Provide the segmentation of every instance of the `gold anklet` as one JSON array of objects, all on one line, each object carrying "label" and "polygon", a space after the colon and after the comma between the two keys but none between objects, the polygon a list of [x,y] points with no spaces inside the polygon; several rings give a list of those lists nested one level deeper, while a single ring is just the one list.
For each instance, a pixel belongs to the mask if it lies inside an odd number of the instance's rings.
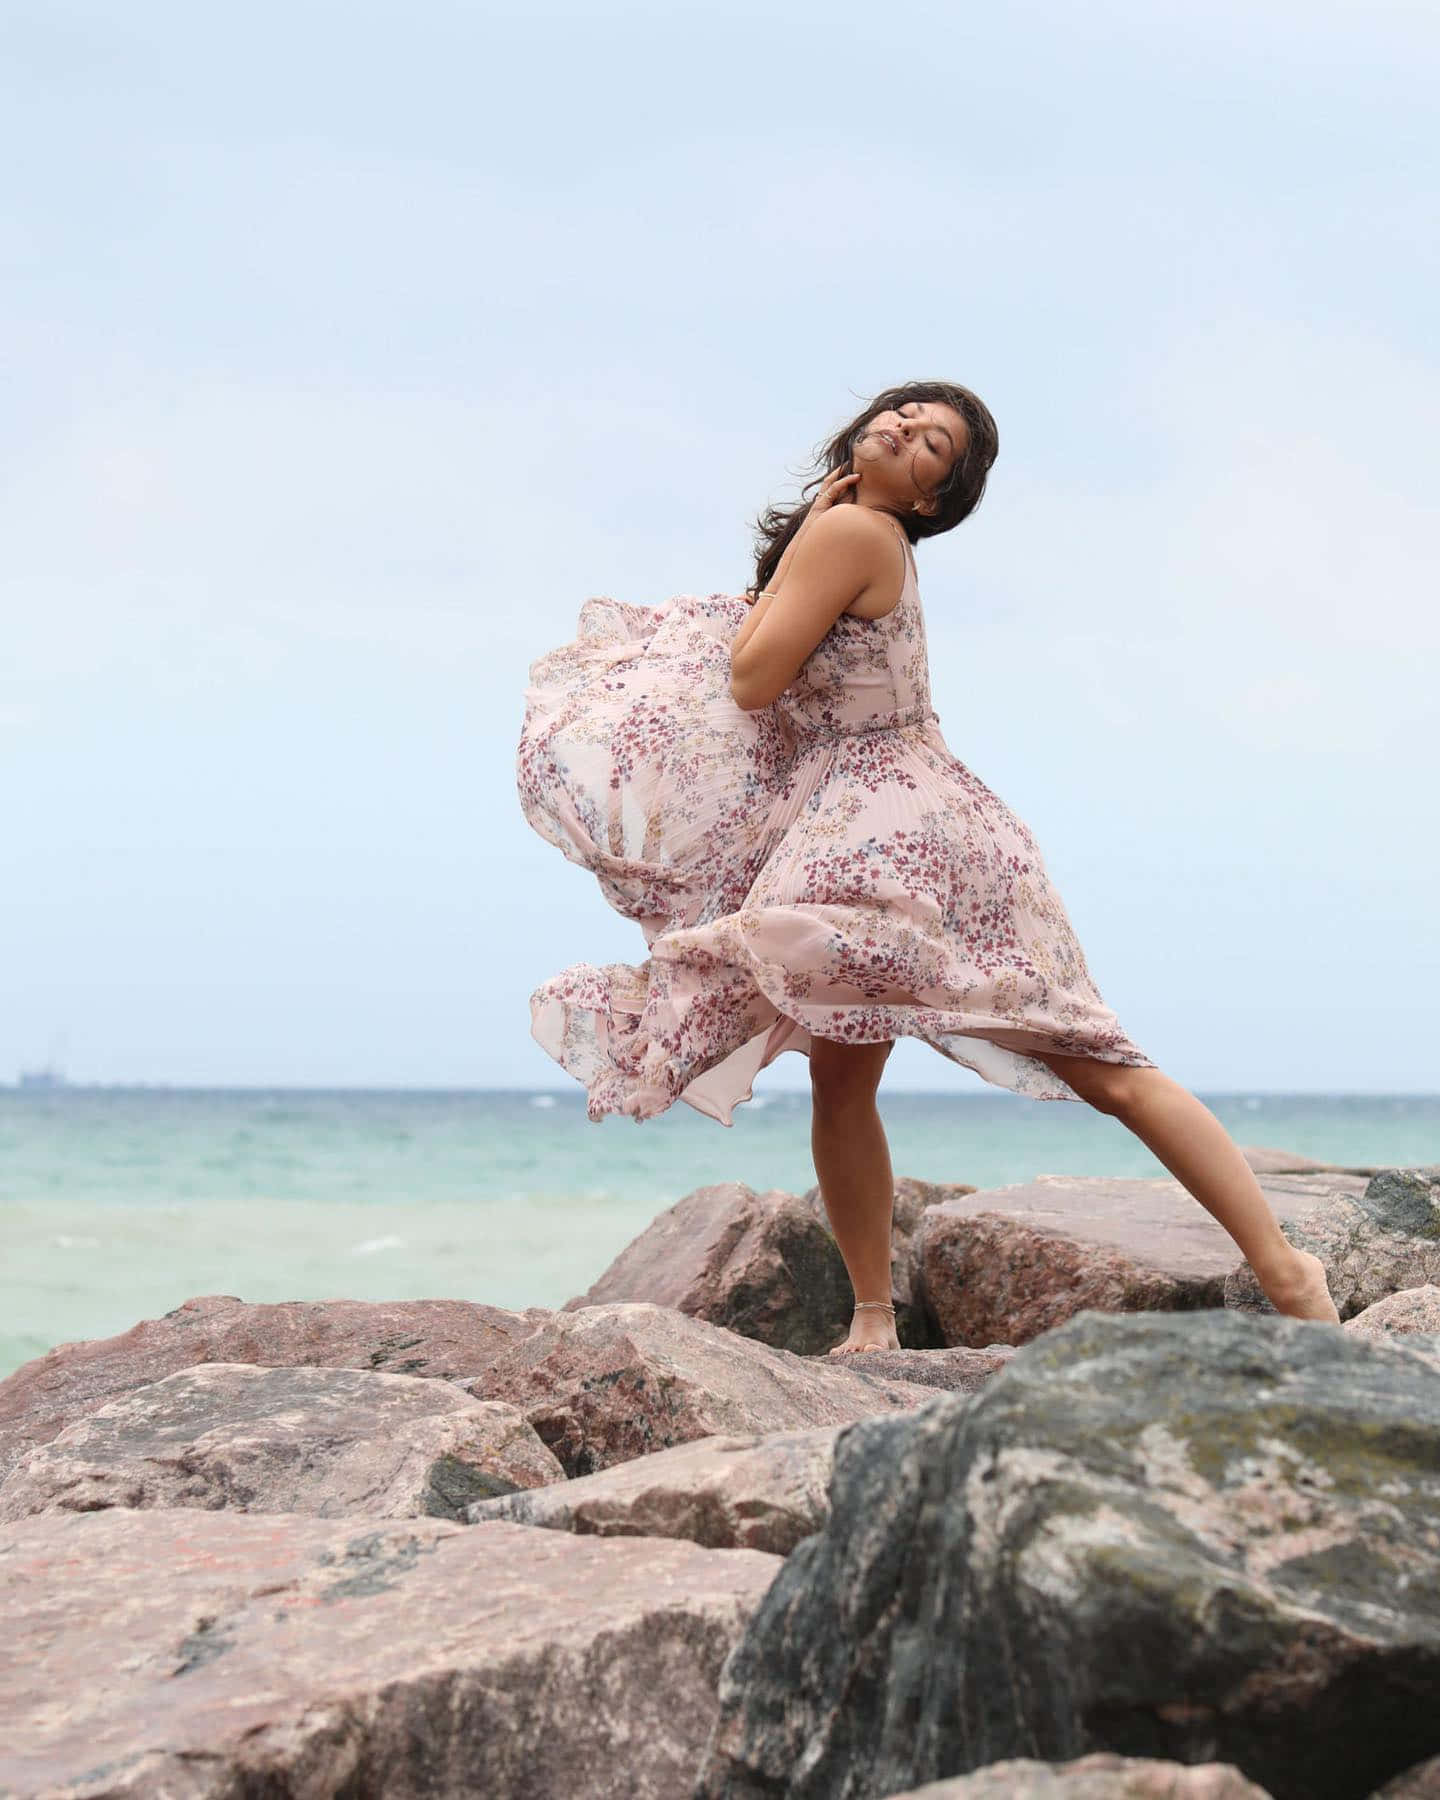
[{"label": "gold anklet", "polygon": [[871,1308],[887,1311],[893,1318],[895,1311],[894,1305],[890,1302],[868,1301],[855,1301],[853,1309]]}]

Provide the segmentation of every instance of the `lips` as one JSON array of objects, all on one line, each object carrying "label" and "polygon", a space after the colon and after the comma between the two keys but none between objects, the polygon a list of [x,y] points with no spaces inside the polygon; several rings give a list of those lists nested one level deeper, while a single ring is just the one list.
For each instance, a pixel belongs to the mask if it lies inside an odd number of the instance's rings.
[{"label": "lips", "polygon": [[899,454],[899,446],[898,441],[893,434],[887,431],[881,430],[875,434],[890,447],[892,453]]}]

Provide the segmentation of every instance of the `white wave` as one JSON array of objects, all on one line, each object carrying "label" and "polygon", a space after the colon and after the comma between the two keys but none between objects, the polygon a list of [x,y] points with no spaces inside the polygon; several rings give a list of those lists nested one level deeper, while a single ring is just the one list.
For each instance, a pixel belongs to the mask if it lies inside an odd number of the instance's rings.
[{"label": "white wave", "polygon": [[99,1247],[101,1240],[95,1237],[59,1234],[52,1241],[56,1247],[65,1248],[88,1248]]},{"label": "white wave", "polygon": [[531,1096],[529,1102],[532,1107],[549,1108],[556,1106],[557,1100],[553,1095],[541,1093]]},{"label": "white wave", "polygon": [[406,1241],[401,1236],[387,1235],[361,1241],[350,1247],[351,1255],[367,1255],[387,1250],[405,1247]]}]

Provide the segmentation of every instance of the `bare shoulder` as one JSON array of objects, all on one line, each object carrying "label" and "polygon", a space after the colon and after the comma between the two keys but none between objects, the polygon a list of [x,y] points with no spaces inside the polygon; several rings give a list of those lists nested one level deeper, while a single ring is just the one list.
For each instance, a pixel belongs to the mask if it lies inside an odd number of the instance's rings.
[{"label": "bare shoulder", "polygon": [[841,504],[832,508],[816,522],[817,529],[835,519],[839,532],[832,527],[831,542],[837,554],[842,555],[862,579],[861,590],[844,609],[847,614],[872,621],[886,616],[899,603],[909,568],[908,554],[897,541],[901,534],[894,520],[872,508]]},{"label": "bare shoulder", "polygon": [[877,554],[894,545],[897,534],[894,524],[874,508],[848,503],[842,503],[831,507],[815,519],[808,529],[820,541],[830,541],[852,550],[873,546]]}]

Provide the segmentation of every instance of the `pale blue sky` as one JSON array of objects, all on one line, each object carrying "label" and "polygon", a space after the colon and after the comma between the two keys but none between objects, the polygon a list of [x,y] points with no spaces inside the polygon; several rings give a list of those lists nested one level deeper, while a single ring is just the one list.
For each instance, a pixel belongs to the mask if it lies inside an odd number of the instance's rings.
[{"label": "pale blue sky", "polygon": [[[919,554],[936,704],[947,741],[1034,829],[1106,1000],[1160,1066],[1197,1089],[1437,1089],[1435,460],[1437,15],[1428,5],[1300,3],[734,6],[195,5],[22,3],[7,8],[0,99],[5,169],[0,797],[5,823],[0,1080],[56,1050],[73,1079],[230,1084],[567,1085],[529,1036],[528,991],[570,961],[642,960],[643,939],[520,815],[513,766],[529,660],[570,636],[587,595],[643,601],[745,585],[754,512],[793,492],[810,449],[881,385],[933,376],[973,385],[998,416],[1002,452],[980,512]],[[980,1078],[902,1041],[886,1085],[973,1090]],[[786,1056],[760,1086],[803,1086],[805,1060]]]}]

